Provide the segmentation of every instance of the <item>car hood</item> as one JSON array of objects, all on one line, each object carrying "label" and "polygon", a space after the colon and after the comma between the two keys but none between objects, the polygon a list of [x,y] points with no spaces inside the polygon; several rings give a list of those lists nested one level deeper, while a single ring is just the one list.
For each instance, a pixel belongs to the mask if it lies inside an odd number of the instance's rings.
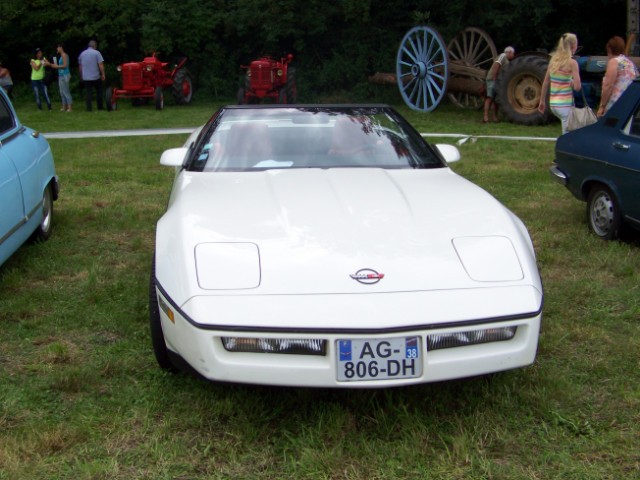
[{"label": "car hood", "polygon": [[159,284],[179,306],[197,295],[346,294],[449,290],[516,285],[531,285],[540,288],[533,250],[527,233],[520,221],[488,193],[446,168],[421,170],[345,169],[287,169],[236,173],[180,172],[176,177],[168,210],[158,223],[156,243],[156,273]]}]

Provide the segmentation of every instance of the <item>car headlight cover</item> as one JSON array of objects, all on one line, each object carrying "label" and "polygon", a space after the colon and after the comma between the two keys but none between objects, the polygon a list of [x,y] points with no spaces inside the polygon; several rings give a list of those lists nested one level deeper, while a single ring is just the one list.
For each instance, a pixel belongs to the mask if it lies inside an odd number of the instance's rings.
[{"label": "car headlight cover", "polygon": [[487,236],[483,237],[458,237],[453,239],[453,245],[459,258],[469,277],[475,281],[482,282],[516,281],[522,279],[524,275],[518,256],[510,239],[502,236]]},{"label": "car headlight cover", "polygon": [[442,349],[459,347],[494,342],[511,340],[515,335],[517,327],[514,326],[510,327],[506,327],[467,331],[443,334],[427,335],[427,347],[428,351]]},{"label": "car headlight cover", "polygon": [[225,349],[231,352],[254,353],[292,354],[307,355],[326,355],[326,340],[316,339],[284,338],[259,338],[237,337],[222,337],[222,342]]},{"label": "car headlight cover", "polygon": [[245,242],[211,242],[198,244],[195,249],[197,280],[201,289],[210,290],[251,289],[259,286],[261,279],[259,250],[257,244]]}]

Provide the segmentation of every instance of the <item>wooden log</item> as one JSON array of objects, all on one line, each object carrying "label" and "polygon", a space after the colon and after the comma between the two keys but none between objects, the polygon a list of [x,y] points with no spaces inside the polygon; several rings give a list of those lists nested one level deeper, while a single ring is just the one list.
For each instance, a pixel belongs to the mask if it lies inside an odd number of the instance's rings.
[{"label": "wooden log", "polygon": [[376,72],[375,74],[369,77],[369,82],[371,83],[383,85],[397,85],[397,79],[395,74],[389,73]]},{"label": "wooden log", "polygon": [[463,93],[476,96],[482,96],[484,86],[484,82],[476,78],[470,78],[451,76],[447,84],[447,93]]},{"label": "wooden log", "polygon": [[462,64],[457,61],[451,61],[449,66],[450,74],[453,75],[462,76],[480,79],[482,82],[486,78],[487,70],[486,70],[472,66]]},{"label": "wooden log", "polygon": [[[451,75],[446,87],[448,93],[468,93],[466,94],[481,96],[484,84],[484,79]],[[389,73],[376,72],[375,74],[369,77],[369,82],[382,85],[397,85],[397,79],[395,74]]]}]

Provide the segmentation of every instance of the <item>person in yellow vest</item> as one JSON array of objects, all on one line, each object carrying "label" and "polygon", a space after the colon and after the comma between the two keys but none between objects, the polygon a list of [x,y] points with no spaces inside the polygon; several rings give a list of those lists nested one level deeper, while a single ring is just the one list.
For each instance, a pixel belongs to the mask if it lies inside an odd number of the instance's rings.
[{"label": "person in yellow vest", "polygon": [[49,111],[51,111],[51,103],[45,83],[43,82],[45,75],[45,65],[43,59],[43,54],[41,48],[35,48],[35,59],[30,59],[31,71],[31,84],[33,89],[36,102],[39,110],[42,110],[42,104],[40,94],[44,97]]}]

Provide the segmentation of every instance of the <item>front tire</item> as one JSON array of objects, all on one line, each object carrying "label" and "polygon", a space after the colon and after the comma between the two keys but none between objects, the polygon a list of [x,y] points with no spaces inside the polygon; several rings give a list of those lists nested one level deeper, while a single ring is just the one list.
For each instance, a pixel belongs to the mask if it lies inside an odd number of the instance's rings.
[{"label": "front tire", "polygon": [[164,102],[163,91],[162,87],[158,86],[155,88],[154,95],[154,101],[156,110],[162,110],[164,106]]},{"label": "front tire", "polygon": [[297,103],[297,85],[295,75],[296,77],[296,72],[295,68],[288,68],[287,77],[286,88],[285,86],[286,94],[286,104],[293,104]]},{"label": "front tire", "polygon": [[619,205],[616,198],[609,188],[603,185],[596,185],[590,190],[587,202],[587,221],[592,232],[600,238],[604,240],[612,240],[618,238],[620,231],[622,222],[622,218]]},{"label": "front tire", "polygon": [[118,102],[113,99],[113,91],[112,87],[108,87],[105,92],[105,99],[106,107],[107,111],[113,111],[117,110],[117,103]]},{"label": "front tire", "polygon": [[245,88],[241,87],[240,87],[237,92],[237,103],[238,105],[242,105],[245,104]]},{"label": "front tire", "polygon": [[49,184],[43,192],[42,207],[42,211],[43,217],[38,227],[32,235],[31,240],[34,241],[45,241],[50,237],[52,232],[53,212],[53,197],[52,188]]},{"label": "front tire", "polygon": [[158,299],[156,290],[155,267],[155,254],[152,261],[149,290],[149,312],[151,339],[155,358],[161,369],[174,373],[179,371],[173,363],[170,358],[162,328]]}]

